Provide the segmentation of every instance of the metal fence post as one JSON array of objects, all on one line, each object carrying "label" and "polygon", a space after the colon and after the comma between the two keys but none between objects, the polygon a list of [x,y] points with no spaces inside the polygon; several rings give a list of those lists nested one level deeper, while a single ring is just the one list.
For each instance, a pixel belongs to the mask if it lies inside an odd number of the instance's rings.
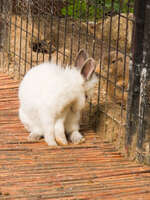
[{"label": "metal fence post", "polygon": [[140,84],[140,92],[139,111],[139,121],[137,139],[137,157],[141,162],[145,162],[149,164],[150,164],[150,117],[150,1],[146,0],[145,13],[144,31],[143,50],[143,57],[141,73]]},{"label": "metal fence post", "polygon": [[126,135],[126,149],[129,154],[135,157],[143,162],[143,153],[146,151],[150,153],[150,133],[149,135],[150,127],[149,117],[150,115],[150,91],[149,93],[150,87],[150,25],[149,21],[150,17],[150,3],[148,0],[138,1],[140,0],[135,0],[134,14],[135,18],[135,25],[134,29],[132,50],[133,56],[133,60],[130,65],[129,80],[129,88],[128,95],[127,112]]}]

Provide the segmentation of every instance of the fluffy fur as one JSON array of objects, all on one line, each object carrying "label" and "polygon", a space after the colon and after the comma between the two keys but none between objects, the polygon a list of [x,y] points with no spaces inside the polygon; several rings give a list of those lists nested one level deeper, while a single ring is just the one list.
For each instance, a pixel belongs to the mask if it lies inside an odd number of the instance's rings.
[{"label": "fluffy fur", "polygon": [[80,69],[76,67],[73,68],[67,67],[65,69],[53,63],[44,63],[34,67],[28,71],[21,83],[19,89],[19,98],[20,102],[19,115],[21,121],[24,125],[26,129],[30,132],[29,140],[39,140],[43,135],[48,145],[55,146],[58,144],[65,145],[68,143],[66,137],[65,132],[69,135],[72,142],[77,144],[85,140],[79,131],[79,127],[80,113],[85,105],[86,95],[90,94],[93,88],[97,81],[97,79],[93,74],[90,80],[86,81],[82,74],[80,73]]}]

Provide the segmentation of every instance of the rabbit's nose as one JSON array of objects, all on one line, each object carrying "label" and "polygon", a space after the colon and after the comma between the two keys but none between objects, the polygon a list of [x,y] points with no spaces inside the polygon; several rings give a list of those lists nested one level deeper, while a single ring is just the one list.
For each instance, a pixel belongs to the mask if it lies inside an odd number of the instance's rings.
[{"label": "rabbit's nose", "polygon": [[99,74],[101,70],[105,69],[104,68],[101,64],[101,67],[99,64],[96,68],[95,73],[98,73]]}]

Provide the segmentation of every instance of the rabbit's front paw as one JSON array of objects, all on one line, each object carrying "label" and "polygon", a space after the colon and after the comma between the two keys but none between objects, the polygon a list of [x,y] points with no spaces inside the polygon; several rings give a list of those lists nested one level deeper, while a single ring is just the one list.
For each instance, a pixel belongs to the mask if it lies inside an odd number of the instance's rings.
[{"label": "rabbit's front paw", "polygon": [[45,138],[45,140],[49,147],[50,146],[57,146],[57,144],[54,138],[46,135]]},{"label": "rabbit's front paw", "polygon": [[55,125],[55,138],[56,142],[60,145],[67,145],[68,144],[65,133],[64,128],[63,120],[61,118],[59,121],[58,119]]},{"label": "rabbit's front paw", "polygon": [[66,137],[61,137],[55,134],[56,140],[56,141],[59,145],[63,145],[63,146],[68,144],[67,139],[66,141]]},{"label": "rabbit's front paw", "polygon": [[72,132],[72,134],[70,136],[70,140],[71,140],[73,144],[79,144],[84,142],[85,140],[85,139],[81,134],[80,132],[76,131]]}]

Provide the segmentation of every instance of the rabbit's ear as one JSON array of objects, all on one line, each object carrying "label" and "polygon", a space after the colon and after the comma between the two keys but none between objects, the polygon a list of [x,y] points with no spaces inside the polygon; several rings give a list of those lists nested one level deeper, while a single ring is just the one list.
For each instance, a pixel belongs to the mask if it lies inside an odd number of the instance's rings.
[{"label": "rabbit's ear", "polygon": [[94,73],[96,66],[95,62],[93,58],[90,58],[86,60],[83,65],[81,71],[81,73],[85,80],[90,80],[90,78],[91,78],[93,73]]},{"label": "rabbit's ear", "polygon": [[81,68],[83,65],[83,64],[88,57],[88,55],[84,49],[81,49],[78,53],[75,60],[75,67]]}]

